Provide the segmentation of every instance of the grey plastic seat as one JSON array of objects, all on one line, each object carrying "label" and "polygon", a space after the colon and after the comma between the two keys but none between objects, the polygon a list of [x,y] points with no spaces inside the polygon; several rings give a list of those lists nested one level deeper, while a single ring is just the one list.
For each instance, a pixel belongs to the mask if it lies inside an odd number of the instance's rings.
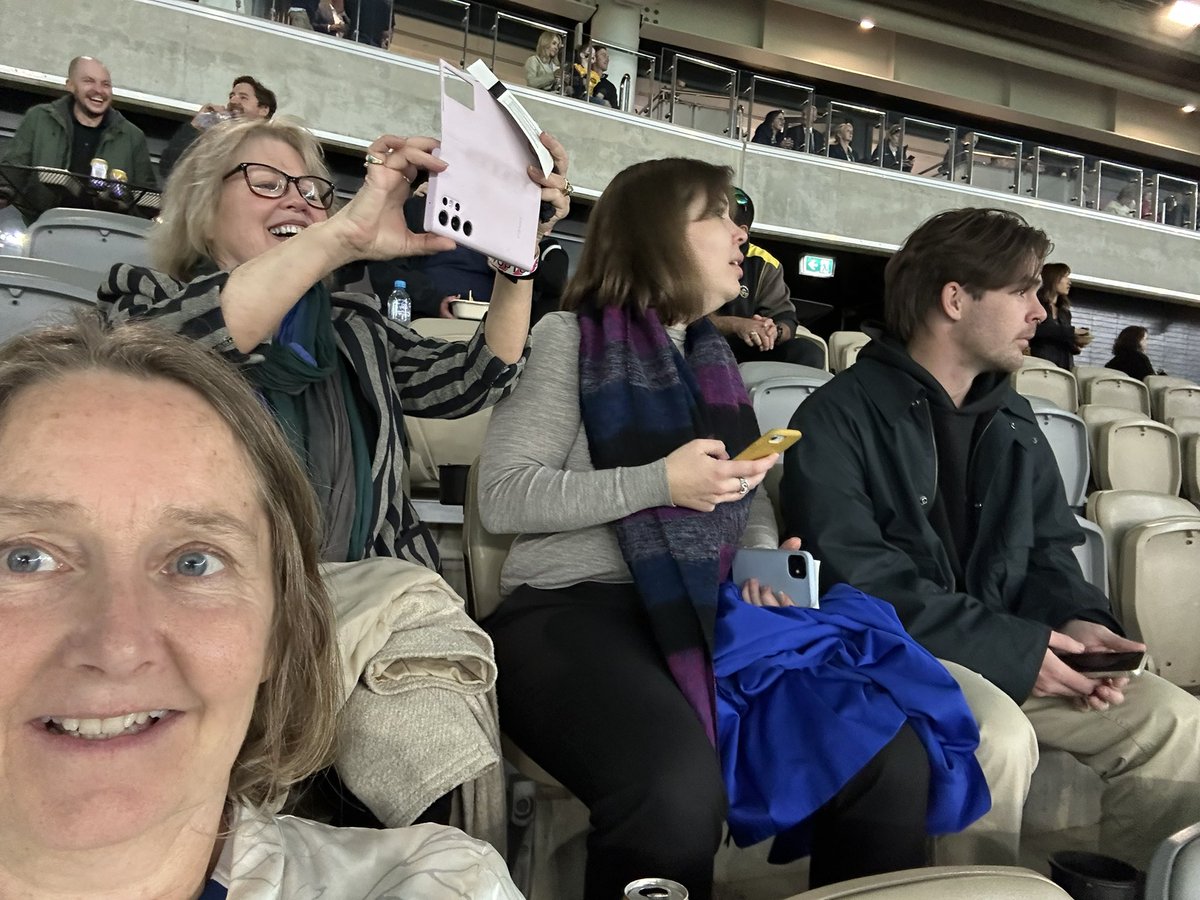
[{"label": "grey plastic seat", "polygon": [[102,276],[93,271],[57,261],[23,256],[0,256],[0,273],[13,273],[38,276],[65,284],[69,284],[91,292],[93,296],[104,281]]},{"label": "grey plastic seat", "polygon": [[787,900],[841,900],[846,897],[861,900],[1069,900],[1069,895],[1048,879],[1031,870],[1014,867],[992,866],[935,866],[870,876],[827,886],[792,896]]},{"label": "grey plastic seat", "polygon": [[829,369],[835,373],[842,371],[852,365],[861,349],[871,340],[871,336],[861,331],[836,331],[831,334],[828,342],[829,350]]},{"label": "grey plastic seat", "polygon": [[1101,489],[1153,491],[1168,494],[1178,494],[1181,483],[1181,451],[1178,438],[1174,431],[1165,425],[1147,418],[1111,421],[1099,428],[1094,470],[1096,484]]},{"label": "grey plastic seat", "polygon": [[95,307],[95,288],[90,291],[78,286],[35,275],[0,270],[0,341],[42,325],[66,321],[77,311]]},{"label": "grey plastic seat", "polygon": [[1090,455],[1087,428],[1081,418],[1056,406],[1050,401],[1040,397],[1028,397],[1041,429],[1052,447],[1061,474],[1068,504],[1074,508],[1082,507],[1086,500],[1090,469]]},{"label": "grey plastic seat", "polygon": [[1125,490],[1102,490],[1089,495],[1086,513],[1087,519],[1096,524],[1103,533],[1108,562],[1108,574],[1109,594],[1115,615],[1121,616],[1121,592],[1123,580],[1121,569],[1121,550],[1126,536],[1132,529],[1149,521],[1178,517],[1190,519],[1198,515],[1197,507],[1181,497],[1152,492]]},{"label": "grey plastic seat", "polygon": [[1150,404],[1149,391],[1144,383],[1116,370],[1108,370],[1107,372],[1088,379],[1082,387],[1081,399],[1087,404],[1095,404],[1128,408],[1150,416]]},{"label": "grey plastic seat", "polygon": [[1169,837],[1159,846],[1152,858],[1148,868],[1144,896],[1146,900],[1193,900],[1200,897],[1200,823],[1184,829]]},{"label": "grey plastic seat", "polygon": [[1025,365],[1011,374],[1011,382],[1016,391],[1026,397],[1038,397],[1048,399],[1061,409],[1074,413],[1078,407],[1078,394],[1075,378],[1072,373],[1051,364],[1046,366]]},{"label": "grey plastic seat", "polygon": [[29,230],[29,256],[70,264],[106,275],[114,264],[121,263],[149,266],[151,261],[147,237],[153,225],[152,221],[115,213],[89,210],[51,209],[42,214]]},{"label": "grey plastic seat", "polygon": [[1076,521],[1085,533],[1085,542],[1072,549],[1087,582],[1100,589],[1107,597],[1109,594],[1108,571],[1108,554],[1103,530],[1096,524],[1076,514]]}]

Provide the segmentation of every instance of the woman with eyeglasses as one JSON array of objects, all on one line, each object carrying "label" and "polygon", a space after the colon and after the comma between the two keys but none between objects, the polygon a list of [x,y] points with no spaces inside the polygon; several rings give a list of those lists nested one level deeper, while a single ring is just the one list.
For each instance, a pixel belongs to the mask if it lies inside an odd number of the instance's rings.
[{"label": "woman with eyeglasses", "polygon": [[[316,488],[323,522],[323,560],[333,562],[394,555],[438,570],[438,548],[404,492],[406,458],[403,415],[452,419],[490,406],[511,390],[523,366],[531,305],[531,280],[498,270],[488,317],[472,339],[461,343],[428,338],[382,316],[376,298],[330,292],[326,282],[333,271],[349,262],[431,254],[455,247],[448,238],[413,233],[405,224],[403,205],[420,170],[439,172],[447,165],[432,155],[436,140],[382,135],[367,148],[365,182],[354,198],[339,210],[318,143],[305,128],[277,119],[237,123],[204,134],[175,168],[164,192],[164,219],[151,239],[160,272],[128,265],[115,266],[99,296],[111,320],[150,318],[213,349],[241,370],[279,420]],[[542,135],[555,160],[555,175],[531,175],[555,210],[543,233],[568,211],[567,155],[557,140]]]}]

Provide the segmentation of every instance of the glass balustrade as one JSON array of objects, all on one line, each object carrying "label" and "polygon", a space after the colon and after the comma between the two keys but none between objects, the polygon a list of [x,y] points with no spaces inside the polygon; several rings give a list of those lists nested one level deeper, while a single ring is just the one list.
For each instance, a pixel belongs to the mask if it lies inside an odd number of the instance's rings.
[{"label": "glass balustrade", "polygon": [[[812,153],[857,164],[877,166],[900,177],[933,179],[1192,230],[1197,228],[1200,188],[1196,181],[1116,161],[928,119],[851,103],[833,96],[817,95],[812,86],[726,65],[668,47],[659,54],[604,43],[609,50],[608,78],[617,87],[619,110],[759,147]],[[534,54],[543,33],[558,37],[559,49],[553,61],[560,74],[548,90],[571,97],[571,72],[582,29],[537,20],[466,0],[345,0],[346,29],[328,37],[355,40],[419,59],[447,58],[463,66],[476,56],[488,58],[497,74],[510,83],[525,84],[524,63]],[[305,29],[326,27],[330,4],[281,0],[200,0],[204,5],[233,14],[254,16]]]}]

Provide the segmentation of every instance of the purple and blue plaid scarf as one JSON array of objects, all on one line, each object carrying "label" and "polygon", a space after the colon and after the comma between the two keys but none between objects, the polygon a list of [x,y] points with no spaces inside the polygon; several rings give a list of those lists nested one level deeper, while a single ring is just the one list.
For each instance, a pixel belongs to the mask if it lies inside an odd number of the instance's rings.
[{"label": "purple and blue plaid scarf", "polygon": [[[597,469],[644,465],[657,461],[694,438],[722,439],[731,458],[756,439],[760,430],[729,345],[706,317],[688,326],[682,357],[655,312],[609,307],[602,310],[587,309],[579,311],[580,345],[579,359],[581,408],[592,461]],[[615,523],[619,545],[650,618],[652,630],[676,683],[700,719],[715,747],[715,702],[712,653],[719,584],[729,577],[732,560],[747,521],[753,490],[738,502],[724,503],[708,514],[674,506],[641,510]]]}]

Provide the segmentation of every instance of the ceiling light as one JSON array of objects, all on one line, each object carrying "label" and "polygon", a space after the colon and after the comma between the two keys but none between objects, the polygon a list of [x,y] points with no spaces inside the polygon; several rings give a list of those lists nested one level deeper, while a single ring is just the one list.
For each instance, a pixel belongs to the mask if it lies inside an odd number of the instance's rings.
[{"label": "ceiling light", "polygon": [[1200,5],[1192,0],[1176,0],[1167,13],[1167,20],[1189,28],[1195,28],[1200,25]]},{"label": "ceiling light", "polygon": [[864,30],[869,30],[874,28],[876,23],[871,17],[863,17],[859,23],[859,27]]},{"label": "ceiling light", "polygon": [[1182,112],[1189,114],[1195,112],[1197,108],[1194,103],[1188,103],[1181,107]]}]

